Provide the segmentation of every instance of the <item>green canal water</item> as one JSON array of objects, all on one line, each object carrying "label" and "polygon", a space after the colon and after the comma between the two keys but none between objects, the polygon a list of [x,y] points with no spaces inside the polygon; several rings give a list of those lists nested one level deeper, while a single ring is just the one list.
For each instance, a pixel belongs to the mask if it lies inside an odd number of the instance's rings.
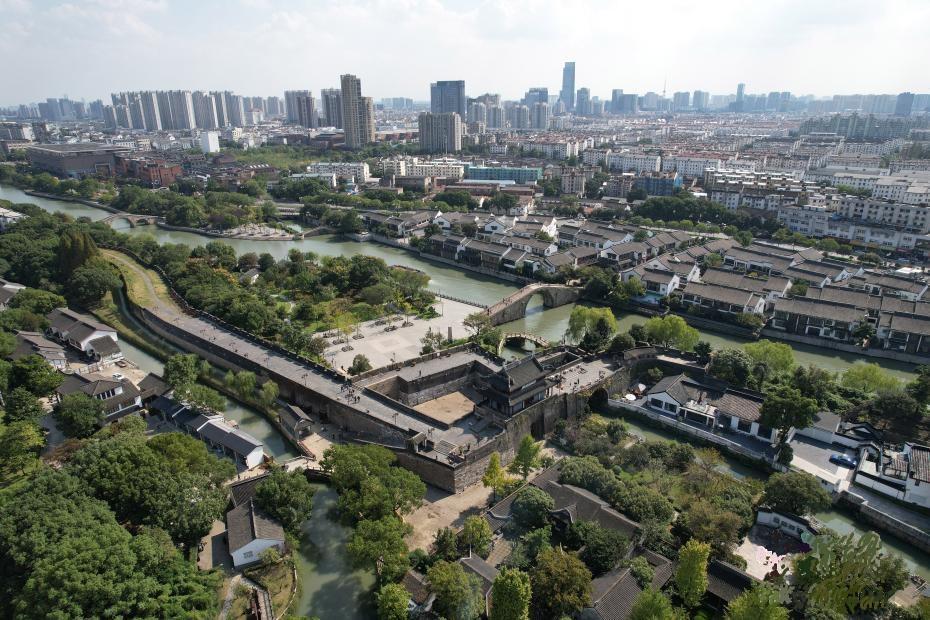
[{"label": "green canal water", "polygon": [[[303,594],[296,613],[318,615],[322,619],[371,617],[371,610],[365,608],[365,593],[371,588],[371,576],[351,571],[344,562],[345,529],[326,514],[335,500],[335,494],[324,486],[315,497],[314,515],[306,525],[307,535],[298,555],[303,577]],[[327,256],[362,254],[382,258],[388,263],[419,269],[430,275],[430,288],[435,291],[489,305],[517,290],[517,286],[419,258],[412,253],[374,243],[357,243],[334,236],[320,236],[296,241],[265,241],[225,239],[237,252],[267,252],[278,258],[285,258],[289,250],[294,248]],[[525,318],[502,326],[508,332],[533,332],[551,341],[559,341],[564,335],[573,304],[547,310],[537,295],[530,301]],[[868,358],[801,345],[792,345],[798,364],[811,364],[835,372],[841,372],[858,360],[874,361],[900,378],[907,379],[913,375],[913,367],[906,363]],[[274,427],[255,411],[231,403],[226,415],[239,423],[240,427],[263,441],[268,452],[279,459],[287,459],[295,455]],[[108,216],[107,212],[80,204],[32,197],[15,188],[0,185],[0,198],[17,203],[32,203],[50,212],[62,212],[95,220]],[[183,243],[193,246],[205,244],[215,238],[194,233],[166,230],[151,226],[131,228],[125,220],[116,220],[114,227],[129,234],[153,236],[159,243]],[[886,548],[902,555],[912,571],[930,579],[930,555],[918,551],[898,540],[884,534],[883,539]],[[867,532],[849,514],[839,511],[827,511],[816,516],[826,525],[838,531]],[[741,346],[746,340],[730,334],[702,331],[700,336],[716,348]],[[762,473],[729,458],[722,467],[737,477],[764,477]],[[632,431],[645,437],[676,440],[680,438],[628,420]],[[123,343],[130,358],[160,369],[160,363],[141,351],[131,352],[131,345]],[[627,314],[617,318],[622,331],[647,319],[639,315]],[[511,355],[520,352],[510,348]]]}]

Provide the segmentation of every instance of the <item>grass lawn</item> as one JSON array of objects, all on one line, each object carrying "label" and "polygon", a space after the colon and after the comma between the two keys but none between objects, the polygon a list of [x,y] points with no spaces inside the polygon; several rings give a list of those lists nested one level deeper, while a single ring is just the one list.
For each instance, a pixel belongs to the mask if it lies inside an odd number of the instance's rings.
[{"label": "grass lawn", "polygon": [[[130,299],[139,305],[145,307],[153,307],[156,301],[163,303],[174,303],[165,284],[157,273],[138,264],[131,258],[117,251],[102,249],[101,253],[120,270],[126,282]],[[153,298],[153,290],[158,299]]]}]

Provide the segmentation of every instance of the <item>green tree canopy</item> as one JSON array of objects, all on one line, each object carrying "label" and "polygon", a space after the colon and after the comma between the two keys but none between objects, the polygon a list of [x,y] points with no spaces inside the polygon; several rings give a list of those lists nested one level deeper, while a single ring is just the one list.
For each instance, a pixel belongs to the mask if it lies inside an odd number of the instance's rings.
[{"label": "green tree canopy", "polygon": [[9,423],[12,422],[23,421],[36,424],[45,413],[39,401],[30,391],[23,387],[17,387],[10,392],[6,397],[5,410],[5,421]]},{"label": "green tree canopy", "polygon": [[10,386],[15,387],[23,387],[37,397],[49,396],[63,381],[63,376],[48,364],[40,355],[31,354],[13,361],[10,378]]},{"label": "green tree canopy", "polygon": [[350,559],[355,567],[374,571],[380,584],[399,579],[409,568],[408,550],[403,538],[411,532],[410,527],[394,516],[385,516],[376,520],[364,520],[360,521],[346,546]]},{"label": "green tree canopy", "polygon": [[679,550],[679,562],[674,579],[678,593],[687,609],[695,609],[699,604],[708,586],[707,569],[708,559],[710,552],[710,545],[691,539]]},{"label": "green tree canopy", "polygon": [[841,383],[845,386],[871,393],[883,391],[894,391],[900,389],[902,383],[895,377],[876,363],[857,361],[841,375]]},{"label": "green tree canopy", "polygon": [[555,548],[542,551],[536,559],[536,563],[530,574],[532,593],[532,606],[538,616],[544,618],[556,618],[573,615],[591,604],[592,574],[576,556]]},{"label": "green tree canopy", "polygon": [[815,400],[802,395],[799,390],[787,385],[778,385],[771,388],[767,393],[760,409],[760,422],[768,427],[777,429],[779,433],[778,443],[784,443],[786,435],[792,427],[800,429],[810,427],[819,408]]},{"label": "green tree canopy", "polygon": [[479,617],[484,611],[484,600],[481,590],[481,584],[477,576],[464,570],[463,566],[457,562],[448,562],[444,560],[439,560],[429,568],[426,576],[430,589],[436,597],[434,608],[448,620],[473,620]]},{"label": "green tree canopy", "polygon": [[766,339],[745,344],[743,348],[755,364],[764,364],[772,375],[785,374],[791,371],[794,366],[794,351],[788,344],[774,342]]},{"label": "green tree canopy", "polygon": [[765,583],[758,583],[731,601],[727,607],[726,620],[788,620],[789,616],[788,610],[780,604],[778,592],[773,585]]},{"label": "green tree canopy", "polygon": [[698,331],[690,326],[680,317],[675,314],[662,317],[653,317],[646,322],[645,329],[649,342],[665,347],[673,347],[685,351],[691,351],[699,340],[700,336]]},{"label": "green tree canopy", "polygon": [[382,586],[378,592],[377,597],[377,606],[378,620],[408,620],[408,603],[410,596],[406,589],[402,585],[394,583],[389,583]]},{"label": "green tree canopy", "polygon": [[670,601],[662,592],[650,589],[646,589],[638,595],[630,612],[629,620],[675,620],[677,617]]},{"label": "green tree canopy", "polygon": [[299,536],[303,524],[310,516],[314,491],[303,471],[288,472],[281,468],[275,468],[268,477],[262,480],[256,488],[255,497],[255,503],[268,514],[279,521],[287,532],[295,536]]},{"label": "green tree canopy", "polygon": [[165,382],[170,386],[174,388],[192,384],[196,382],[199,372],[199,360],[197,356],[193,354],[175,354],[170,357],[165,364],[163,373]]},{"label": "green tree canopy", "polygon": [[831,503],[831,498],[815,477],[807,473],[790,471],[785,473],[774,473],[766,482],[762,502],[775,510],[801,516],[811,514],[828,508]]},{"label": "green tree canopy", "polygon": [[67,437],[80,438],[88,437],[98,430],[104,415],[104,407],[102,402],[87,395],[82,392],[78,392],[64,396],[54,409],[54,414],[57,425]]},{"label": "green tree canopy", "polygon": [[532,469],[538,466],[541,444],[536,443],[530,435],[526,435],[522,439],[515,456],[509,467],[510,472],[519,474],[525,481]]},{"label": "green tree canopy", "polygon": [[533,529],[545,526],[548,522],[549,511],[554,508],[554,501],[551,496],[535,486],[526,486],[517,493],[512,505],[512,513],[516,522],[526,529]]},{"label": "green tree canopy", "polygon": [[500,570],[494,581],[492,588],[492,605],[488,620],[529,620],[529,610],[532,594],[529,576],[521,570],[505,567]]},{"label": "green tree canopy", "polygon": [[493,534],[487,520],[480,516],[474,515],[465,519],[462,530],[458,533],[458,546],[462,553],[466,553],[470,552],[481,557],[486,557],[490,551]]}]

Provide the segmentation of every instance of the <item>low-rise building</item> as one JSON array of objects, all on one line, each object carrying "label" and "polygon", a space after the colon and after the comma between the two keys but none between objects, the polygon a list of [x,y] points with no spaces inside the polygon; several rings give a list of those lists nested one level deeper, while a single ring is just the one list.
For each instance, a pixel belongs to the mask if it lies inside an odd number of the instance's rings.
[{"label": "low-rise building", "polygon": [[48,172],[58,177],[81,178],[89,176],[113,176],[115,169],[115,155],[131,152],[129,147],[109,144],[91,143],[69,143],[67,144],[33,144],[26,147],[26,155],[31,165],[37,169]]},{"label": "low-rise building", "polygon": [[67,308],[56,308],[47,317],[49,322],[48,333],[51,337],[66,343],[89,358],[98,361],[116,361],[122,358],[122,353],[118,344],[118,336],[116,330],[95,320],[88,316],[73,311]]},{"label": "low-rise building", "polygon": [[282,554],[285,550],[285,534],[281,525],[269,517],[255,506],[254,501],[250,500],[230,510],[226,515],[228,548],[232,558],[234,567],[239,568],[261,561],[261,554],[269,548],[277,548]]}]

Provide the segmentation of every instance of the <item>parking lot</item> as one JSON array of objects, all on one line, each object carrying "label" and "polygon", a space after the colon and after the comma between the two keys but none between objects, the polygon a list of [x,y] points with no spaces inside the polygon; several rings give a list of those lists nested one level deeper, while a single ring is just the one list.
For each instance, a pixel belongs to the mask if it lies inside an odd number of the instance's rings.
[{"label": "parking lot", "polygon": [[845,490],[852,481],[854,469],[846,467],[830,462],[830,457],[834,454],[845,454],[856,457],[855,451],[836,444],[827,444],[805,437],[801,437],[796,435],[789,444],[795,452],[792,465],[834,485],[837,491]]}]

